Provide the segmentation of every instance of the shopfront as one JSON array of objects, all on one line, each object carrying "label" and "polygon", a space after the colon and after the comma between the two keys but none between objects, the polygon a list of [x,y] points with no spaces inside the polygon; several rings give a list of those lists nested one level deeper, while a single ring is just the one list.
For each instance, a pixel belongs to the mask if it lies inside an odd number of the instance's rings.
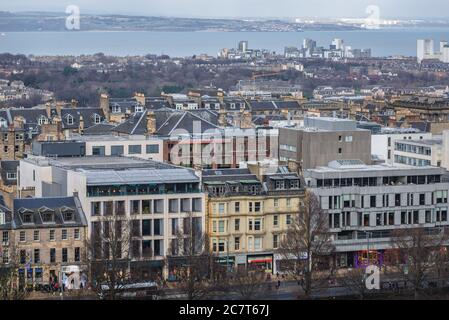
[{"label": "shopfront", "polygon": [[359,251],[355,252],[354,257],[354,267],[357,268],[365,268],[369,265],[375,265],[379,267],[381,267],[384,263],[384,250],[369,250],[369,252],[366,250],[361,250],[363,251]]},{"label": "shopfront", "polygon": [[262,270],[268,273],[273,273],[273,256],[274,255],[271,254],[267,255],[248,255],[247,258],[247,263],[248,269],[253,270]]}]

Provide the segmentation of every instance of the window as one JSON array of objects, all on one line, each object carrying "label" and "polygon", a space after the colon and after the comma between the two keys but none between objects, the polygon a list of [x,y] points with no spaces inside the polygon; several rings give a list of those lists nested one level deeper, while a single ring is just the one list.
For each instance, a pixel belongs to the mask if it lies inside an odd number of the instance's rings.
[{"label": "window", "polygon": [[273,203],[274,207],[278,207],[279,205],[279,199],[277,198],[275,199],[273,199],[274,205]]},{"label": "window", "polygon": [[370,207],[372,208],[376,207],[376,197],[375,195],[371,195],[370,198]]},{"label": "window", "polygon": [[40,239],[40,234],[39,230],[34,230],[33,235],[33,240],[35,241],[39,241]]},{"label": "window", "polygon": [[111,155],[114,156],[120,156],[124,154],[124,146],[122,145],[119,145],[115,146],[111,146]]},{"label": "window", "polygon": [[240,212],[240,202],[235,202],[234,206],[234,210],[236,213]]},{"label": "window", "polygon": [[219,203],[218,206],[218,213],[220,214],[224,214],[225,208],[225,204],[223,203]]},{"label": "window", "polygon": [[401,206],[401,195],[399,194],[395,194],[395,206]]},{"label": "window", "polygon": [[74,260],[75,262],[79,262],[80,260],[80,249],[79,247],[75,247],[74,252]]},{"label": "window", "polygon": [[345,142],[352,142],[353,141],[353,137],[351,136],[346,136],[345,138]]},{"label": "window", "polygon": [[50,230],[49,231],[49,241],[54,241],[55,239],[55,231],[56,230],[52,229]]},{"label": "window", "polygon": [[4,225],[6,222],[5,213],[2,211],[0,211],[0,225]]},{"label": "window", "polygon": [[256,250],[260,250],[262,247],[262,238],[260,237],[255,237],[254,240],[254,249]]},{"label": "window", "polygon": [[80,240],[80,229],[74,229],[74,239],[76,240]]},{"label": "window", "polygon": [[239,231],[240,229],[240,219],[235,219],[234,222],[234,227],[235,231]]},{"label": "window", "polygon": [[338,148],[338,154],[342,154],[342,148]]},{"label": "window", "polygon": [[94,114],[94,122],[95,124],[99,124],[101,122],[101,118],[98,114]]},{"label": "window", "polygon": [[291,224],[291,216],[292,215],[288,214],[286,216],[286,224],[289,225]]},{"label": "window", "polygon": [[16,180],[17,178],[17,173],[13,172],[8,172],[7,175],[7,180]]},{"label": "window", "polygon": [[286,206],[289,207],[291,206],[291,198],[287,198],[286,201]]},{"label": "window", "polygon": [[273,226],[276,227],[279,225],[279,217],[278,215],[274,215],[273,218]]},{"label": "window", "polygon": [[50,251],[50,263],[55,263],[56,261],[56,250],[55,248],[51,248]]},{"label": "window", "polygon": [[223,220],[219,220],[218,225],[218,232],[222,233],[225,232],[225,221]]},{"label": "window", "polygon": [[234,250],[238,251],[239,249],[240,251],[240,237],[235,237],[234,240]]},{"label": "window", "polygon": [[92,215],[97,216],[95,215],[100,215],[101,213],[101,202],[92,202]]},{"label": "window", "polygon": [[105,154],[105,147],[103,146],[93,146],[92,149],[92,155],[95,156],[104,156]]},{"label": "window", "polygon": [[426,210],[425,213],[425,223],[431,223],[431,212],[430,210]]},{"label": "window", "polygon": [[7,231],[3,231],[2,234],[2,244],[4,245],[8,245],[9,241],[9,232]]},{"label": "window", "polygon": [[425,194],[420,194],[419,197],[419,204],[421,205],[425,205]]},{"label": "window", "polygon": [[62,262],[68,262],[68,249],[66,248],[62,248]]},{"label": "window", "polygon": [[279,238],[278,240],[279,236],[277,235],[273,235],[273,248],[276,249],[278,248],[279,242]]},{"label": "window", "polygon": [[159,145],[146,145],[146,153],[149,154],[155,154],[159,153]]},{"label": "window", "polygon": [[224,252],[225,250],[225,241],[221,240],[218,242],[218,251],[220,252]]},{"label": "window", "polygon": [[74,121],[74,119],[72,115],[68,114],[66,118],[66,121],[68,125],[73,125]]},{"label": "window", "polygon": [[128,153],[131,154],[139,154],[143,153],[141,151],[141,145],[129,145],[128,148]]},{"label": "window", "polygon": [[34,249],[34,263],[40,263],[40,249]]},{"label": "window", "polygon": [[25,242],[26,240],[26,232],[24,231],[20,231],[19,236],[19,241],[21,242]]},{"label": "window", "polygon": [[41,125],[45,124],[47,121],[46,117],[42,116],[38,118],[38,124]]},{"label": "window", "polygon": [[68,236],[67,229],[62,229],[61,238],[63,240],[67,240],[68,238]]},{"label": "window", "polygon": [[3,250],[3,255],[2,260],[3,264],[8,264],[9,262],[9,252],[7,248],[6,248],[4,249]]},{"label": "window", "polygon": [[151,224],[152,220],[142,220],[142,236],[151,236]]}]

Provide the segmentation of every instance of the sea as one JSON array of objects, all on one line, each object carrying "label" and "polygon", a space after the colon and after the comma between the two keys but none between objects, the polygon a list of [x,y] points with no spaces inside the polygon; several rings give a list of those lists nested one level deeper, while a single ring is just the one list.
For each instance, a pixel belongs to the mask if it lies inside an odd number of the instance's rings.
[{"label": "sea", "polygon": [[434,38],[436,48],[440,40],[449,40],[449,28],[435,28],[408,28],[344,31],[315,31],[293,32],[169,32],[123,31],[79,31],[45,32],[41,31],[31,32],[10,32],[0,33],[0,53],[24,54],[29,55],[76,55],[102,53],[109,55],[124,56],[155,54],[164,54],[174,57],[184,57],[201,54],[206,54],[214,56],[223,48],[234,48],[240,40],[248,40],[249,48],[260,49],[267,49],[279,53],[283,53],[286,46],[300,46],[304,38],[310,38],[316,40],[318,46],[328,47],[333,38],[342,38],[346,45],[359,49],[371,48],[373,56],[381,57],[401,55],[406,56],[416,56],[416,41],[420,38]]}]

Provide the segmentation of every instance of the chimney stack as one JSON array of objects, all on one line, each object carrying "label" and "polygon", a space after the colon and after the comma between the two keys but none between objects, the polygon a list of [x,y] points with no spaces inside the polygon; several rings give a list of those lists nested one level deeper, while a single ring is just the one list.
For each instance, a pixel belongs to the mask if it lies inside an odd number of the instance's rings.
[{"label": "chimney stack", "polygon": [[142,93],[135,93],[134,97],[138,103],[139,103],[143,106],[145,106],[145,95]]},{"label": "chimney stack", "polygon": [[218,125],[221,127],[226,127],[227,123],[226,117],[227,115],[225,110],[224,109],[220,109],[218,113],[219,113],[218,118]]},{"label": "chimney stack", "polygon": [[110,115],[109,102],[109,98],[108,94],[104,93],[103,92],[100,96],[100,107],[102,110],[104,114],[106,121],[110,122]]},{"label": "chimney stack", "polygon": [[147,136],[151,135],[155,133],[157,128],[156,127],[156,119],[155,115],[153,111],[147,111],[146,118],[146,134]]},{"label": "chimney stack", "polygon": [[240,128],[243,129],[248,129],[253,127],[252,119],[252,115],[250,111],[246,110],[241,113],[241,119]]}]

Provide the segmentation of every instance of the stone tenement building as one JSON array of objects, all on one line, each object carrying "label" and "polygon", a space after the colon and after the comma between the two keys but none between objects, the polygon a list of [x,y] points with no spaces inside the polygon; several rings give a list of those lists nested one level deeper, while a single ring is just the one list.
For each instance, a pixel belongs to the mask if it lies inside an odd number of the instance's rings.
[{"label": "stone tenement building", "polygon": [[64,280],[75,269],[87,274],[86,255],[86,249],[87,221],[78,198],[73,197],[41,198],[26,198],[14,200],[12,210],[2,205],[0,209],[0,230],[2,234],[0,266],[11,266],[17,269],[19,286],[34,286],[38,284],[48,284],[50,280],[57,281]]}]

